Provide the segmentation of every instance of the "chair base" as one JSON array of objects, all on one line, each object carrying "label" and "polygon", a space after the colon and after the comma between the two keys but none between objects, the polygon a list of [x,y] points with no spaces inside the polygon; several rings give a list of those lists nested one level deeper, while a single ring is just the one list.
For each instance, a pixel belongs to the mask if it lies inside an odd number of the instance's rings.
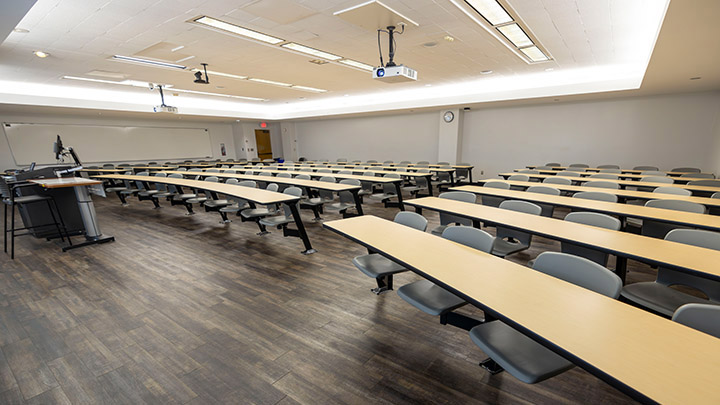
[{"label": "chair base", "polygon": [[495,375],[504,371],[504,369],[498,364],[493,360],[491,358],[487,358],[479,363],[479,366],[486,370],[486,371],[492,375]]},{"label": "chair base", "polygon": [[86,246],[97,244],[102,244],[115,241],[114,236],[103,236],[105,237],[100,237],[96,239],[89,239],[84,242],[77,244],[77,243],[72,245],[63,247],[62,250],[64,252],[74,249]]}]

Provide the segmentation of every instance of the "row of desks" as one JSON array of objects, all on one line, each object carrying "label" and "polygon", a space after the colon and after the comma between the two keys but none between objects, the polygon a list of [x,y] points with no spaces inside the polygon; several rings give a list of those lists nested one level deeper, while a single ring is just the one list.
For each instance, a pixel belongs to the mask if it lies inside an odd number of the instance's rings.
[{"label": "row of desks", "polygon": [[[673,187],[686,189],[695,192],[708,192],[712,193],[716,192],[720,192],[720,187],[704,186],[684,184],[671,184],[626,180],[596,179],[584,177],[568,177],[572,182],[579,183],[584,183],[590,181],[604,181],[617,183],[621,187],[650,187],[654,188],[661,187]],[[547,178],[555,178],[555,175],[533,174],[526,174],[531,179],[543,180]],[[511,173],[501,173],[498,175],[506,179],[517,173]],[[539,185],[539,183],[535,183],[535,185]],[[555,184],[550,185],[555,187]]]},{"label": "row of desks", "polygon": [[[675,183],[686,183],[691,181],[704,180],[709,180],[708,178],[687,176],[689,174],[685,172],[685,176],[679,177],[680,176],[671,177]],[[618,179],[623,179],[638,180],[652,175],[632,174],[626,174],[608,173],[606,174],[617,175]],[[560,171],[548,170],[537,170],[539,174],[546,175],[556,175],[560,173]],[[578,173],[579,177],[589,177],[599,173],[585,171],[585,172],[580,171],[576,173]],[[529,175],[532,173],[512,173],[515,174],[525,174]],[[603,179],[590,179],[593,180],[605,180]],[[519,171],[515,168],[515,172]],[[573,176],[568,178],[574,178]]]},{"label": "row of desks", "polygon": [[365,216],[324,223],[324,227],[403,265],[412,271],[454,293],[513,327],[579,366],[642,402],[720,404],[720,392],[717,381],[720,370],[720,340],[708,335],[526,267],[418,230],[372,216]]},{"label": "row of desks", "polygon": [[178,187],[185,187],[206,190],[226,195],[243,199],[253,204],[267,205],[274,204],[286,204],[290,209],[298,232],[298,236],[302,239],[305,249],[303,254],[310,254],[315,252],[311,245],[298,210],[297,203],[301,198],[286,194],[259,189],[239,186],[222,183],[217,183],[194,180],[170,178],[164,177],[113,174],[109,175],[98,175],[93,177],[100,179],[104,179],[138,181],[148,184],[157,183],[172,185]]},{"label": "row of desks", "polygon": [[[573,171],[584,172],[601,172],[608,169],[596,168],[583,168],[579,167],[557,166],[553,166],[551,170],[559,171],[568,170]],[[634,174],[640,174],[649,170],[627,169],[620,169],[621,173]],[[665,171],[665,173],[670,176],[680,176],[688,173],[686,172]],[[536,169],[542,165],[530,165],[525,167],[532,170]]]}]

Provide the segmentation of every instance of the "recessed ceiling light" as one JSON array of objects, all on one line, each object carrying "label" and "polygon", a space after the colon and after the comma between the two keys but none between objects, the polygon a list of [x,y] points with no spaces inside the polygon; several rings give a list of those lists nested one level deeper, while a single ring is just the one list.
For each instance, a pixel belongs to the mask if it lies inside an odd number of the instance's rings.
[{"label": "recessed ceiling light", "polygon": [[17,28],[13,29],[13,32],[18,33],[29,33],[30,31],[26,29],[22,28]]},{"label": "recessed ceiling light", "polygon": [[172,63],[164,62],[153,60],[139,58],[135,57],[119,55],[115,55],[111,58],[116,61],[125,62],[146,65],[157,67],[171,68],[183,70],[186,69],[186,66]]},{"label": "recessed ceiling light", "polygon": [[520,51],[524,53],[531,61],[536,62],[546,61],[550,59],[535,45],[525,48],[521,48]]},{"label": "recessed ceiling light", "polygon": [[[220,72],[208,70],[207,72],[216,76],[231,78],[239,80],[243,80],[247,79],[247,76],[238,75]],[[201,69],[194,68],[190,70],[193,72],[199,72],[200,70]]]},{"label": "recessed ceiling light", "polygon": [[171,52],[175,52],[184,48],[185,46],[183,45],[181,45],[176,47],[172,49],[171,48]]},{"label": "recessed ceiling light", "polygon": [[703,77],[691,77],[690,80],[699,80]]},{"label": "recessed ceiling light", "polygon": [[177,63],[183,62],[191,59],[196,57],[193,55],[189,56],[188,56],[175,61]]},{"label": "recessed ceiling light", "polygon": [[291,88],[299,90],[317,93],[323,93],[327,92],[327,90],[316,88],[304,86],[294,85],[293,84]]},{"label": "recessed ceiling light", "polygon": [[452,42],[456,39],[454,37],[447,35],[443,38],[445,41]]},{"label": "recessed ceiling light", "polygon": [[309,60],[309,62],[315,64],[319,65],[323,65],[329,63],[327,60],[317,59],[311,59],[313,60]]},{"label": "recessed ceiling light", "polygon": [[244,37],[275,45],[282,43],[283,39],[265,34],[233,24],[207,16],[203,16],[190,20],[190,22],[206,27],[212,28],[238,35]]},{"label": "recessed ceiling light", "polygon": [[486,75],[494,73],[493,72],[493,70],[484,70],[480,72],[482,75]]},{"label": "recessed ceiling light", "polygon": [[292,50],[302,53],[321,58],[330,60],[335,61],[342,59],[342,57],[337,55],[299,44],[291,42],[281,45],[281,47]]},{"label": "recessed ceiling light", "polygon": [[466,0],[464,1],[492,25],[495,26],[507,23],[514,21],[508,13],[496,0]]},{"label": "recessed ceiling light", "polygon": [[50,54],[46,52],[42,51],[33,51],[34,55],[40,58],[46,58],[51,55]]},{"label": "recessed ceiling light", "polygon": [[338,62],[349,66],[368,71],[373,71],[374,67],[370,65],[364,63],[349,59],[343,59]]},{"label": "recessed ceiling light", "polygon": [[265,84],[267,84],[284,87],[290,87],[293,85],[292,84],[274,81],[256,78],[248,78],[247,80],[254,82]]},{"label": "recessed ceiling light", "polygon": [[519,48],[526,47],[534,45],[533,41],[531,40],[518,24],[514,23],[498,27],[496,28],[514,45]]}]

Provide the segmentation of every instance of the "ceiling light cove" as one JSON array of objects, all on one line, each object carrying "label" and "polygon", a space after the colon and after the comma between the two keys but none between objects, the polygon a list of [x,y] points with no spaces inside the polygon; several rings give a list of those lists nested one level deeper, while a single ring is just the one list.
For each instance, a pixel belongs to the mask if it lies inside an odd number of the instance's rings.
[{"label": "ceiling light cove", "polygon": [[137,64],[148,66],[165,68],[169,68],[183,70],[187,68],[186,66],[172,63],[140,58],[128,56],[118,55],[113,55],[112,60],[121,62]]},{"label": "ceiling light cove", "polygon": [[281,45],[281,47],[295,51],[301,53],[333,61],[337,61],[343,58],[337,55],[299,44],[290,42],[285,44]]},{"label": "ceiling light cove", "polygon": [[276,45],[285,42],[283,39],[262,33],[230,23],[207,16],[202,16],[189,20],[188,22],[193,23],[206,28],[218,30],[245,38],[259,41],[273,45]]},{"label": "ceiling light cove", "polygon": [[290,88],[298,90],[311,92],[316,93],[325,93],[328,91],[327,90],[310,87],[294,85]]},{"label": "ceiling light cove", "polygon": [[293,85],[292,84],[274,81],[257,78],[248,78],[247,80],[258,83],[265,84],[273,85],[281,87],[290,87]]}]

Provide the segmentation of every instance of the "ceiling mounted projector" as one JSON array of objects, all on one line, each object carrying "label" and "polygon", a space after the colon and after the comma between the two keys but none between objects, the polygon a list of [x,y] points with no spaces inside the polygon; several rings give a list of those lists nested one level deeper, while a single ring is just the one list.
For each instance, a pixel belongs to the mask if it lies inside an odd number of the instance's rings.
[{"label": "ceiling mounted projector", "polygon": [[[413,81],[417,81],[417,71],[406,66],[402,65],[397,65],[394,61],[395,50],[396,46],[394,37],[395,33],[395,26],[388,26],[386,30],[378,30],[378,44],[380,56],[380,67],[374,68],[372,74],[374,79],[378,79],[390,83]],[[380,35],[381,31],[387,33],[389,38],[389,49],[388,56],[389,56],[387,64],[383,64],[383,59],[382,50],[380,44]],[[405,23],[400,23],[402,30],[398,35],[404,33]]]},{"label": "ceiling mounted projector", "polygon": [[164,100],[163,85],[155,85],[149,82],[149,88],[152,92],[156,87],[159,91],[161,98],[161,105],[155,106],[153,108],[154,113],[171,113],[173,114],[178,113],[178,108],[173,106],[166,105]]}]

